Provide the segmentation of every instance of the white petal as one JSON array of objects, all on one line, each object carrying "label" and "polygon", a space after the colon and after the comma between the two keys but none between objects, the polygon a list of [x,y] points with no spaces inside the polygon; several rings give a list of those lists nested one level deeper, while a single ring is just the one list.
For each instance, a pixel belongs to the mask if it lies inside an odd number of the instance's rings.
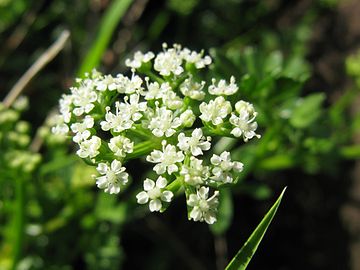
[{"label": "white petal", "polygon": [[177,151],[176,157],[177,155],[176,159],[176,162],[180,162],[184,160],[184,155],[180,150],[178,153]]},{"label": "white petal", "polygon": [[211,212],[211,211],[204,214],[204,218],[206,222],[206,223],[210,224],[214,224],[215,223],[217,219],[216,218],[215,213],[211,213]]},{"label": "white petal", "polygon": [[159,177],[156,182],[156,187],[163,188],[165,188],[167,184],[167,180],[163,177],[159,176]]},{"label": "white petal", "polygon": [[111,164],[111,170],[115,172],[117,172],[121,170],[121,166],[122,166],[121,162],[115,159],[114,159]]},{"label": "white petal", "polygon": [[205,151],[210,149],[211,145],[211,143],[207,141],[203,142],[199,143],[198,147],[199,146],[202,150],[206,150]]},{"label": "white petal", "polygon": [[202,213],[199,208],[199,207],[196,206],[191,210],[190,215],[190,219],[191,217],[194,221],[198,221],[201,220],[202,214]]},{"label": "white petal", "polygon": [[196,194],[190,194],[188,199],[187,202],[188,205],[193,207],[198,204],[198,198]]},{"label": "white petal", "polygon": [[108,122],[104,121],[103,121],[99,124],[101,125],[101,129],[105,131],[106,131],[110,130],[111,126]]},{"label": "white petal", "polygon": [[[119,180],[121,185],[125,185],[128,181],[128,175],[129,177],[128,173],[120,171],[121,172],[116,173],[116,175]],[[124,166],[122,169],[123,170],[125,170]]]},{"label": "white petal", "polygon": [[182,124],[182,120],[178,117],[176,117],[173,121],[171,125],[172,128],[176,128],[180,126]]},{"label": "white petal", "polygon": [[207,187],[203,187],[205,186],[201,187],[198,191],[198,196],[203,199],[207,199],[208,197],[209,188]]},{"label": "white petal", "polygon": [[194,137],[200,139],[203,135],[202,130],[199,128],[195,128],[197,129],[194,129],[192,133],[192,137]]},{"label": "white petal", "polygon": [[147,191],[152,190],[155,186],[155,182],[152,180],[147,178],[144,182],[143,185],[145,191]]},{"label": "white petal", "polygon": [[199,147],[195,146],[197,147],[192,147],[191,150],[192,155],[195,156],[202,155],[203,153],[202,151]]},{"label": "white petal", "polygon": [[85,140],[89,138],[91,134],[89,130],[85,130],[85,131],[81,133],[82,138]]},{"label": "white petal", "polygon": [[219,165],[221,163],[222,159],[217,155],[213,154],[213,155],[210,160],[211,164],[215,165]]},{"label": "white petal", "polygon": [[233,169],[238,172],[241,172],[243,169],[243,163],[235,161],[233,164]]},{"label": "white petal", "polygon": [[149,198],[147,192],[143,191],[141,192],[136,195],[137,201],[137,203],[142,204],[146,204],[148,202]]},{"label": "white petal", "polygon": [[176,131],[173,129],[167,129],[165,132],[165,136],[167,137],[171,137]]},{"label": "white petal", "polygon": [[99,163],[96,169],[97,169],[97,171],[101,174],[106,174],[107,170],[108,172],[108,168],[107,164],[103,163]]},{"label": "white petal", "polygon": [[166,166],[160,163],[161,164],[156,164],[153,169],[156,173],[160,175],[161,174],[165,173],[166,169]]},{"label": "white petal", "polygon": [[108,189],[109,193],[112,194],[118,194],[120,192],[120,188],[119,186],[111,185]]},{"label": "white petal", "polygon": [[177,172],[178,170],[178,166],[174,164],[170,165],[167,167],[167,170],[168,174],[172,174],[173,172]]},{"label": "white petal", "polygon": [[97,179],[96,184],[98,188],[102,189],[106,188],[108,183],[107,184],[107,180],[106,176],[102,176],[95,178]]},{"label": "white petal", "polygon": [[161,211],[160,210],[162,206],[162,204],[160,200],[158,199],[154,199],[156,200],[151,200],[149,204],[149,208],[151,212],[157,211]]},{"label": "white petal", "polygon": [[167,190],[163,192],[161,198],[162,201],[169,202],[171,201],[174,195],[171,191],[167,191]]},{"label": "white petal", "polygon": [[230,153],[231,152],[225,151],[223,153],[222,152],[220,156],[223,160],[230,161],[231,160]]},{"label": "white petal", "polygon": [[146,158],[146,160],[150,162],[155,163],[161,162],[162,156],[163,158],[163,153],[161,151],[157,150],[153,150]]},{"label": "white petal", "polygon": [[230,132],[230,133],[236,137],[240,137],[242,134],[242,130],[240,128],[236,127]]},{"label": "white petal", "polygon": [[184,133],[180,133],[178,136],[178,143],[177,145],[181,150],[186,151],[189,147],[188,141],[188,137],[186,137]]},{"label": "white petal", "polygon": [[164,133],[162,130],[155,128],[157,129],[155,129],[151,132],[157,137],[161,137],[165,134]]}]

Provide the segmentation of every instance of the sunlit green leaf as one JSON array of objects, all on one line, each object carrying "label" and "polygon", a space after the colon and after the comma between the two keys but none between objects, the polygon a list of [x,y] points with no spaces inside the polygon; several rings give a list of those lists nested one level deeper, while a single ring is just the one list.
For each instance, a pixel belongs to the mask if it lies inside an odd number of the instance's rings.
[{"label": "sunlit green leaf", "polygon": [[290,118],[290,122],[294,127],[299,128],[306,128],[317,120],[320,115],[322,111],[321,105],[325,99],[325,93],[317,93],[308,96],[297,101],[296,106]]},{"label": "sunlit green leaf", "polygon": [[360,145],[354,145],[350,146],[342,147],[340,151],[341,155],[346,158],[351,159],[356,159],[360,158]]},{"label": "sunlit green leaf", "polygon": [[272,156],[264,159],[259,163],[259,167],[263,169],[270,170],[279,170],[289,168],[294,166],[295,162],[294,158],[290,155],[284,154],[277,154],[279,155]]}]

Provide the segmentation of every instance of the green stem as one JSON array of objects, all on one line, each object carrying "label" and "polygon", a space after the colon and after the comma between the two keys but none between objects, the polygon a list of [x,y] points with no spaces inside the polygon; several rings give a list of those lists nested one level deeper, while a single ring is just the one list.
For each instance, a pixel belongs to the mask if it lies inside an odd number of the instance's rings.
[{"label": "green stem", "polygon": [[159,148],[160,143],[156,141],[145,141],[134,146],[133,152],[128,154],[127,155],[125,159],[126,160],[134,159],[148,154],[153,150]]},{"label": "green stem", "polygon": [[183,183],[182,177],[177,177],[174,181],[167,186],[167,189],[173,192],[174,193],[176,193],[182,186],[182,181]]},{"label": "green stem", "polygon": [[133,135],[137,136],[137,137],[149,140],[152,136],[153,137],[151,133],[147,133],[141,126],[142,125],[135,125],[135,128],[127,130],[127,132],[130,136],[130,134]]},{"label": "green stem", "polygon": [[173,90],[176,92],[178,92],[175,90],[177,90],[181,83],[183,83],[188,77],[189,79],[189,75],[185,75],[179,78],[171,85]]},{"label": "green stem", "polygon": [[221,127],[212,128],[212,127],[208,125],[203,127],[203,132],[204,136],[221,136],[225,137],[234,138],[234,137],[227,128]]},{"label": "green stem", "polygon": [[14,239],[13,254],[13,258],[12,267],[9,269],[15,270],[20,259],[21,260],[23,243],[25,231],[25,189],[24,180],[20,177],[16,179],[15,190],[15,196],[16,196],[14,216],[14,226],[13,235]]},{"label": "green stem", "polygon": [[160,77],[150,70],[145,70],[147,71],[142,72],[152,80],[158,82],[160,84],[164,83],[166,81]]}]

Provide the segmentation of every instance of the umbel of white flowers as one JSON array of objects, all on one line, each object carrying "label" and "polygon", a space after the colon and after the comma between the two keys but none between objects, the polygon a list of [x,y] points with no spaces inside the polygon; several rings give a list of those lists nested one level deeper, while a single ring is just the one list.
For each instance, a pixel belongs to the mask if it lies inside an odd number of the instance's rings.
[{"label": "umbel of white flowers", "polygon": [[146,156],[146,161],[154,164],[153,170],[157,179],[146,178],[143,182],[144,190],[139,192],[136,197],[139,204],[149,204],[150,211],[165,211],[176,193],[185,192],[189,219],[196,221],[204,221],[210,224],[215,223],[218,204],[219,189],[223,184],[233,184],[244,166],[240,161],[232,161],[229,152],[225,151],[219,155],[211,153],[211,142],[225,136],[242,139],[246,142],[254,137],[261,137],[256,133],[257,125],[255,119],[257,115],[253,105],[240,99],[241,94],[233,76],[227,81],[223,79],[212,79],[210,83],[203,80],[204,69],[212,63],[212,59],[203,52],[195,52],[176,44],[170,47],[163,43],[163,50],[156,55],[152,52],[143,53],[136,52],[133,58],[125,60],[126,65],[131,68],[132,75],[128,77],[122,74],[106,75],[94,70],[84,78],[76,80],[77,86],[70,88],[70,93],[62,96],[59,103],[60,113],[52,130],[57,134],[70,135],[78,146],[77,155],[85,160],[88,164],[96,166],[100,176],[95,176],[97,187],[111,194],[120,192],[123,186],[129,183],[128,174],[124,166],[128,160]]}]

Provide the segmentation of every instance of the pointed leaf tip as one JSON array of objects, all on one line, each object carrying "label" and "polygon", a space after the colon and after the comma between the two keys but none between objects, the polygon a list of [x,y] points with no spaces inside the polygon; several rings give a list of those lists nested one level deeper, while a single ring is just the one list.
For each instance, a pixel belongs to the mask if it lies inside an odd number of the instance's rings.
[{"label": "pointed leaf tip", "polygon": [[226,270],[245,270],[256,251],[258,246],[260,243],[267,229],[276,213],[287,187],[285,187],[276,201],[253,232],[244,245],[238,252],[225,269]]}]

